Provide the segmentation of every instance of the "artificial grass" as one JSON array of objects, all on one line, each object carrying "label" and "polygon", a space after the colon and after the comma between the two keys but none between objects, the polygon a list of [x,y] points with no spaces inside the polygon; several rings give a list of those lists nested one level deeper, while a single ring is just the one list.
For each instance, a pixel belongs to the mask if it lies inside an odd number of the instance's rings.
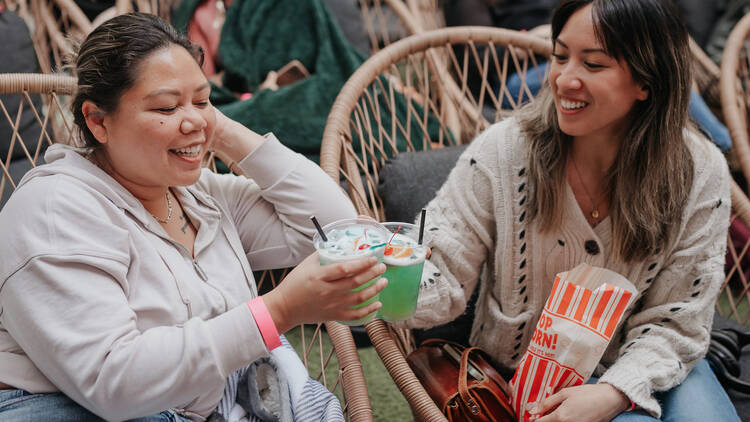
[{"label": "artificial grass", "polygon": [[734,296],[732,301],[735,305],[737,310],[737,315],[735,315],[730,304],[730,290],[725,288],[721,292],[717,300],[717,308],[719,314],[733,320],[735,320],[741,324],[748,325],[748,320],[750,316],[750,301],[745,297],[735,298]]},{"label": "artificial grass", "polygon": [[[358,352],[362,364],[375,421],[393,422],[412,421],[413,417],[408,404],[389,375],[373,347],[359,347]],[[307,358],[309,373],[316,379],[320,373],[319,346],[323,348],[325,357],[332,348],[329,338],[324,335],[322,343],[316,338],[313,347]],[[286,333],[286,337],[302,358],[302,331],[296,328]],[[334,355],[326,368],[325,377],[329,386],[337,377],[338,365]],[[314,326],[306,326],[305,333],[305,343],[310,343],[314,333]],[[336,388],[334,392],[341,400],[341,388]]]}]

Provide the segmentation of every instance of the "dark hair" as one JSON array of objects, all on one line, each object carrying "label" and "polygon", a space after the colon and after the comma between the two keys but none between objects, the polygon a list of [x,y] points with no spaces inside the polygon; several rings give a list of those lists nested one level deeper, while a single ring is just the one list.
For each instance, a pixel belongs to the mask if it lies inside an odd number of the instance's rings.
[{"label": "dark hair", "polygon": [[88,128],[81,108],[85,101],[91,101],[107,114],[116,110],[123,93],[134,85],[137,79],[141,62],[155,51],[174,45],[183,46],[201,66],[203,61],[203,52],[200,47],[191,43],[185,35],[179,33],[168,23],[155,15],[143,13],[130,13],[117,16],[106,21],[92,31],[80,46],[75,63],[74,72],[78,79],[77,91],[72,103],[74,122],[79,131],[79,140],[85,147],[96,148],[100,145]]},{"label": "dark hair", "polygon": [[[670,0],[563,0],[554,11],[551,24],[553,48],[560,33],[571,15],[586,5],[592,4],[592,15],[597,39],[610,56],[623,61],[629,66],[634,81],[646,87],[650,93],[646,100],[636,102],[630,115],[630,125],[621,143],[617,158],[607,177],[607,186],[610,193],[614,253],[625,260],[643,259],[666,245],[669,230],[680,218],[692,184],[693,162],[684,137],[684,129],[689,126],[688,111],[692,72],[688,33],[675,4]],[[551,90],[547,84],[536,100],[522,112],[520,122],[530,142],[530,178],[535,192],[529,199],[529,216],[533,219],[538,217],[543,230],[551,229],[560,220],[565,176],[565,165],[571,138],[560,130]]]}]

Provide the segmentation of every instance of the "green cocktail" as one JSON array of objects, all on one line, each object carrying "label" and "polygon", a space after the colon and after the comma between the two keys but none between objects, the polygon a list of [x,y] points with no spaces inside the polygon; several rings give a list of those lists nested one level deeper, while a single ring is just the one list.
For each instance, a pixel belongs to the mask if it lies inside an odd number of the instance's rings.
[{"label": "green cocktail", "polygon": [[[389,235],[382,225],[369,219],[354,218],[337,221],[324,226],[323,230],[328,240],[324,242],[317,232],[313,238],[313,242],[319,254],[320,264],[327,265],[370,256],[377,256],[378,262],[382,262],[385,245]],[[370,321],[375,318],[377,312],[372,312],[363,318],[351,321],[338,321],[343,324],[350,325],[361,325]],[[371,298],[353,307],[354,310],[368,305],[379,299],[377,294]],[[357,291],[367,288],[382,277],[377,277],[352,290]]]},{"label": "green cocktail", "polygon": [[378,317],[391,322],[401,321],[411,318],[415,313],[420,285],[427,248],[417,243],[419,227],[406,223],[382,223],[393,234],[385,248],[383,260],[387,267],[383,277],[389,281],[385,289],[380,292],[379,299],[383,306],[377,312]]}]

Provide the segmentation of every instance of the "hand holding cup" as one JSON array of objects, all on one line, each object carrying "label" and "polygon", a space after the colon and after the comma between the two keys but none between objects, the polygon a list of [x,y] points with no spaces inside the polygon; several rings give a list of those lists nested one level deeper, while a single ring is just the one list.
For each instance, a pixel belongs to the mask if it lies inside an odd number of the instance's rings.
[{"label": "hand holding cup", "polygon": [[[374,297],[388,284],[385,279],[379,278],[385,271],[385,266],[372,256],[321,266],[318,253],[313,253],[288,274],[276,288],[264,296],[264,301],[279,332],[284,333],[298,324],[334,320],[346,321],[361,319],[377,311],[381,306],[380,302],[375,301],[359,308],[353,309],[357,305]],[[361,290],[353,291],[373,279],[379,279],[374,283]]]}]

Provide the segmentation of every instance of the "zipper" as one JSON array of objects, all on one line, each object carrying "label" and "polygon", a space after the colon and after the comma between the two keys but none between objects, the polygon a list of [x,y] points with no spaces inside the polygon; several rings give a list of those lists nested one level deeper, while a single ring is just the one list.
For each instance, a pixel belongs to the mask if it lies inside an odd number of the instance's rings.
[{"label": "zipper", "polygon": [[193,266],[196,272],[203,281],[207,281],[208,279],[207,275],[206,274],[195,259],[192,259]]}]

